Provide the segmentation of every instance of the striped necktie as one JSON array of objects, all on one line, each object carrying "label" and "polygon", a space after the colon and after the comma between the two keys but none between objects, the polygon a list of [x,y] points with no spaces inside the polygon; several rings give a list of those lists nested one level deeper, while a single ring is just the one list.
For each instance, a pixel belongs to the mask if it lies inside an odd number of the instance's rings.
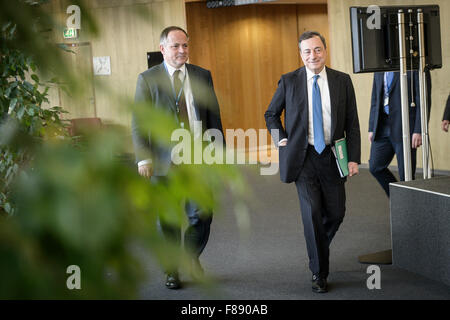
[{"label": "striped necktie", "polygon": [[182,83],[180,77],[179,77],[181,72],[180,70],[176,70],[173,75],[173,79],[174,87],[176,98],[178,98],[178,94],[180,93],[180,90],[182,90],[180,95],[177,106],[179,111],[179,120],[186,125],[190,124],[189,123],[187,108],[184,91],[182,88]]}]

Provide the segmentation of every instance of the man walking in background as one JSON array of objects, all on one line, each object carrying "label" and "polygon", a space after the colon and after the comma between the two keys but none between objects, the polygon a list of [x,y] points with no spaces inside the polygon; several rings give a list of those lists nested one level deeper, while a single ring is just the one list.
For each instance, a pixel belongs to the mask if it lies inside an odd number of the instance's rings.
[{"label": "man walking in background", "polygon": [[[370,114],[369,119],[369,133],[368,138],[371,144],[369,163],[370,172],[377,180],[389,198],[389,183],[398,181],[388,168],[395,154],[396,155],[399,175],[401,182],[405,180],[404,168],[403,145],[400,81],[400,77],[399,72],[380,72],[374,74]],[[422,144],[420,106],[419,80],[417,71],[412,72],[408,71],[407,77],[409,88],[412,80],[412,90],[408,90],[408,105],[409,121],[411,140],[411,158],[412,178],[414,179],[416,167],[416,152],[418,147]],[[431,105],[431,80],[429,71],[425,72],[428,92],[428,116]]]}]

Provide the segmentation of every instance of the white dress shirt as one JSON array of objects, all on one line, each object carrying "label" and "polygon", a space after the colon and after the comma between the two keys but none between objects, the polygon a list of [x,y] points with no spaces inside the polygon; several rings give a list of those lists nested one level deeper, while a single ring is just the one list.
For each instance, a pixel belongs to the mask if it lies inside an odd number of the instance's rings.
[{"label": "white dress shirt", "polygon": [[[331,143],[331,107],[329,89],[327,78],[326,68],[324,67],[318,75],[317,83],[319,87],[321,97],[322,111],[323,124],[325,144],[328,145]],[[306,67],[307,76],[308,98],[308,142],[310,145],[314,145],[314,137],[313,116],[312,93],[312,88],[314,81],[314,73],[307,68]]]},{"label": "white dress shirt", "polygon": [[[321,96],[323,125],[325,144],[328,145],[331,143],[331,106],[329,90],[326,70],[325,66],[319,74],[319,78],[317,80]],[[305,67],[307,74],[308,107],[308,142],[310,145],[314,145],[314,136],[313,117],[312,94],[312,88],[315,74],[306,67]],[[289,140],[285,138],[280,140],[278,144],[280,147],[280,144]]]},{"label": "white dress shirt", "polygon": [[[174,73],[177,69],[181,71],[179,76],[182,83],[184,78],[186,77],[186,80],[184,82],[183,91],[185,95],[186,105],[188,114],[189,122],[189,127],[192,131],[193,127],[194,121],[198,120],[196,114],[194,107],[194,103],[192,91],[188,73],[185,63],[184,65],[178,69],[175,68],[165,62],[164,63],[169,74],[172,86],[173,88],[174,78]],[[174,94],[178,95],[178,91]]]}]

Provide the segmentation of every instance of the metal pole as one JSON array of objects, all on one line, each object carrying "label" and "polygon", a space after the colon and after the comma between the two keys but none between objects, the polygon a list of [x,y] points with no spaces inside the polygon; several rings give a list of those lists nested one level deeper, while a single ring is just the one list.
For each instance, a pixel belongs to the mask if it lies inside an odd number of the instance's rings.
[{"label": "metal pole", "polygon": [[401,98],[402,127],[403,143],[404,165],[404,173],[405,181],[412,181],[411,158],[411,145],[410,138],[409,115],[407,83],[406,53],[405,42],[405,29],[404,14],[402,8],[398,12],[399,45],[400,63],[400,76]]},{"label": "metal pole", "polygon": [[427,179],[431,178],[428,161],[429,161],[429,150],[428,129],[428,125],[427,112],[428,108],[427,103],[427,86],[425,76],[425,56],[424,33],[423,14],[422,9],[418,9],[417,12],[418,34],[419,48],[419,82],[421,122],[422,142],[423,170],[423,178]]}]

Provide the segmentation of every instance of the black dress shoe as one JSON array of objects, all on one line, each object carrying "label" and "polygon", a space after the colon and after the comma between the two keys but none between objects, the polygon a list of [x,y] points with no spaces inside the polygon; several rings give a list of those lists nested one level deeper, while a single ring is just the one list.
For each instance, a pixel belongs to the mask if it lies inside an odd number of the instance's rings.
[{"label": "black dress shoe", "polygon": [[167,276],[165,286],[169,289],[177,289],[181,288],[181,283],[179,279],[178,273],[168,273]]},{"label": "black dress shoe", "polygon": [[328,291],[327,288],[327,282],[326,278],[319,276],[313,275],[312,280],[312,288],[313,292],[320,293],[325,293]]}]

